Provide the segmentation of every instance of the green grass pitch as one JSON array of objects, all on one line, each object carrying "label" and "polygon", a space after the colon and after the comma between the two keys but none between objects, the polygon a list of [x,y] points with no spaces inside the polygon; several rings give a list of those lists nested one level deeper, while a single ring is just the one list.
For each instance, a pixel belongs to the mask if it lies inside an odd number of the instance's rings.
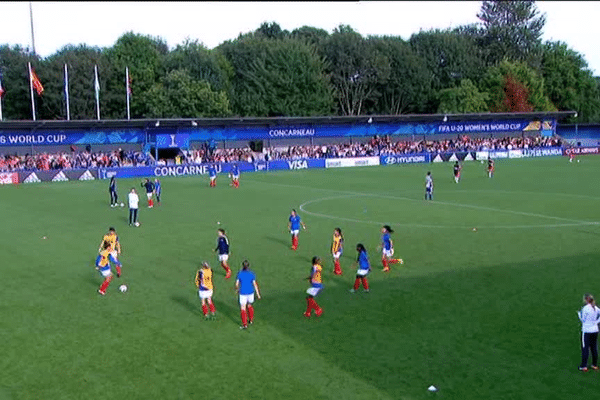
[{"label": "green grass pitch", "polygon": [[[2,288],[0,294],[0,399],[536,399],[594,398],[600,390],[600,373],[576,371],[580,355],[580,325],[576,315],[584,291],[600,295],[599,265],[600,215],[599,157],[589,156],[574,164],[563,158],[497,160],[496,176],[489,180],[480,162],[465,162],[462,181],[454,184],[450,163],[242,174],[240,189],[230,188],[226,176],[219,176],[217,188],[208,188],[208,177],[163,178],[163,204],[148,211],[141,195],[140,228],[127,226],[127,208],[110,209],[107,181],[26,184],[0,187],[2,222],[0,242]],[[213,252],[218,227],[226,229],[231,243],[231,264],[235,272],[245,257],[250,260],[264,297],[256,302],[256,324],[240,332],[240,315],[232,279],[226,281]],[[93,266],[100,239],[111,225],[116,227],[122,244],[123,277],[113,281],[105,298],[96,293],[102,279]],[[192,278],[202,260],[208,260],[215,272],[215,301],[218,319],[205,322]],[[310,258],[316,254],[324,260],[324,289],[317,299],[324,309],[322,318],[303,318]],[[348,293],[355,277],[351,268],[357,242],[365,243],[373,265],[370,293]],[[382,222],[393,226],[396,254],[406,262],[384,275],[377,250]],[[335,277],[329,249],[332,232],[337,225],[343,229],[346,247],[342,260],[343,276]],[[291,251],[286,222],[291,208],[296,208],[309,229],[301,233],[299,251]],[[431,169],[435,182],[434,202],[424,202],[424,177]],[[141,192],[140,181],[121,179],[117,182],[122,202],[132,184]],[[121,282],[130,286],[126,294],[117,291]],[[426,391],[432,383],[440,390],[436,394]]]}]

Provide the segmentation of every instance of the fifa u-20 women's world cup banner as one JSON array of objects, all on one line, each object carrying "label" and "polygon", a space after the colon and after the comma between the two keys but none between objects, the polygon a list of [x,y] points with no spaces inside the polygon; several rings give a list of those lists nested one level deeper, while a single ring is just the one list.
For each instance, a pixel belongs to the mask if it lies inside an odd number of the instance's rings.
[{"label": "fifa u-20 women's world cup banner", "polygon": [[0,146],[67,145],[145,143],[147,134],[154,135],[159,148],[180,147],[186,148],[191,141],[222,140],[256,140],[322,137],[361,137],[379,135],[420,135],[489,133],[496,134],[522,132],[540,132],[546,135],[552,135],[556,129],[556,120],[522,120],[488,121],[482,121],[425,123],[378,123],[290,125],[282,126],[255,125],[247,126],[202,126],[181,128],[139,129],[128,129],[124,128],[95,130],[61,130],[41,129],[33,133],[29,131],[0,131]]}]

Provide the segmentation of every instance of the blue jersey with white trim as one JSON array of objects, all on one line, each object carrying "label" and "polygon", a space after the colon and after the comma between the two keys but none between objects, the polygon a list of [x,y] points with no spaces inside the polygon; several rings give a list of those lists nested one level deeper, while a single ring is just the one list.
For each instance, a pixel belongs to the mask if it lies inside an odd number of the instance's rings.
[{"label": "blue jersey with white trim", "polygon": [[236,281],[239,282],[239,294],[244,295],[249,295],[254,293],[254,288],[255,276],[253,272],[249,270],[242,270],[237,273]]},{"label": "blue jersey with white trim", "polygon": [[389,233],[386,232],[382,237],[383,248],[386,250],[391,250],[391,239]]},{"label": "blue jersey with white trim", "polygon": [[359,268],[357,269],[364,270],[370,270],[370,263],[366,251],[361,251],[358,256],[357,260]]},{"label": "blue jersey with white trim", "polygon": [[232,167],[231,172],[233,176],[239,176],[240,174],[239,168],[235,163]]},{"label": "blue jersey with white trim", "polygon": [[157,194],[160,194],[161,192],[161,185],[159,181],[156,181],[154,185],[154,189]]},{"label": "blue jersey with white trim", "polygon": [[216,177],[217,174],[216,169],[214,166],[209,166],[208,170],[209,176],[210,177]]},{"label": "blue jersey with white trim", "polygon": [[228,254],[229,252],[229,245],[228,238],[225,236],[219,236],[217,240],[217,250],[220,255]]},{"label": "blue jersey with white trim", "polygon": [[291,215],[290,215],[289,219],[290,225],[291,230],[299,230],[300,228],[301,219],[299,215],[296,214],[295,216]]}]

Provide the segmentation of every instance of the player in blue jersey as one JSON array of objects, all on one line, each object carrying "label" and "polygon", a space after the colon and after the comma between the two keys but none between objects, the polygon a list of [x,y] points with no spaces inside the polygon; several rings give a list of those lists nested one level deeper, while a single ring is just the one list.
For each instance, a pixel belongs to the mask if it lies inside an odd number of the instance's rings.
[{"label": "player in blue jersey", "polygon": [[310,275],[307,279],[310,281],[311,287],[306,291],[307,293],[306,302],[307,300],[307,309],[303,316],[310,318],[313,308],[317,316],[321,316],[324,310],[318,305],[314,299],[323,288],[322,279],[322,271],[321,260],[316,256],[312,258],[312,265]]},{"label": "player in blue jersey", "polygon": [[300,216],[297,213],[295,209],[292,209],[288,224],[288,228],[291,234],[292,244],[291,250],[297,250],[298,246],[298,235],[301,226],[305,231],[306,227],[305,224],[301,220]]},{"label": "player in blue jersey", "polygon": [[363,244],[359,243],[356,248],[358,253],[357,260],[357,271],[354,285],[350,292],[354,293],[359,289],[361,282],[365,292],[369,292],[369,287],[368,283],[367,276],[371,270],[370,264],[366,250]]},{"label": "player in blue jersey", "polygon": [[161,184],[158,178],[155,178],[154,183],[154,193],[156,197],[157,202],[157,206],[161,204],[161,193],[162,191]]},{"label": "player in blue jersey", "polygon": [[239,168],[237,164],[233,164],[230,174],[232,181],[231,185],[236,188],[239,188],[239,179],[240,173]]},{"label": "player in blue jersey", "polygon": [[432,200],[433,186],[434,188],[433,179],[431,175],[431,172],[427,172],[425,184],[425,200]]},{"label": "player in blue jersey", "polygon": [[382,238],[382,244],[379,246],[382,250],[382,263],[384,267],[382,272],[389,272],[390,270],[389,264],[403,264],[403,259],[396,259],[392,258],[394,251],[393,242],[390,236],[390,234],[394,232],[389,225],[385,225],[381,228]]},{"label": "player in blue jersey", "polygon": [[153,206],[153,201],[152,199],[154,191],[154,186],[152,182],[147,178],[141,184],[141,186],[145,188],[147,196],[148,202],[148,208],[152,208]]},{"label": "player in blue jersey", "polygon": [[117,207],[118,205],[118,198],[116,180],[115,176],[112,176],[110,180],[109,187],[109,191],[111,199],[111,207]]},{"label": "player in blue jersey", "polygon": [[210,176],[210,182],[209,186],[212,187],[216,187],[217,172],[214,164],[210,164],[208,168],[209,178]]},{"label": "player in blue jersey", "polygon": [[231,277],[231,270],[228,265],[229,251],[229,242],[224,230],[219,228],[218,230],[217,246],[214,251],[218,253],[219,260],[223,268],[226,272],[225,278],[228,279]]},{"label": "player in blue jersey", "polygon": [[242,325],[239,329],[247,329],[248,323],[252,324],[254,319],[254,310],[253,305],[255,292],[258,299],[261,298],[259,289],[254,272],[249,269],[250,263],[245,259],[242,264],[242,270],[237,273],[235,286],[239,296],[239,300],[241,311],[241,317]]}]

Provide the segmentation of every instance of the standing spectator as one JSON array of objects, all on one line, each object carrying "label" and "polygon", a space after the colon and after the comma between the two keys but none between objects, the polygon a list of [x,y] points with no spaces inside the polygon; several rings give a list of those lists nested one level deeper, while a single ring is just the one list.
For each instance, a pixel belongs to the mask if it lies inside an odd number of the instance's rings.
[{"label": "standing spectator", "polygon": [[580,371],[588,371],[587,365],[589,353],[591,350],[592,358],[592,363],[591,368],[595,370],[599,369],[597,361],[598,361],[597,342],[599,329],[598,325],[600,322],[600,309],[596,306],[594,298],[591,294],[584,294],[584,300],[585,306],[578,312],[578,316],[582,324],[582,359],[579,368]]},{"label": "standing spectator", "polygon": [[129,211],[129,225],[139,226],[138,218],[138,214],[139,198],[136,192],[135,188],[131,188],[129,195],[128,193]]}]

